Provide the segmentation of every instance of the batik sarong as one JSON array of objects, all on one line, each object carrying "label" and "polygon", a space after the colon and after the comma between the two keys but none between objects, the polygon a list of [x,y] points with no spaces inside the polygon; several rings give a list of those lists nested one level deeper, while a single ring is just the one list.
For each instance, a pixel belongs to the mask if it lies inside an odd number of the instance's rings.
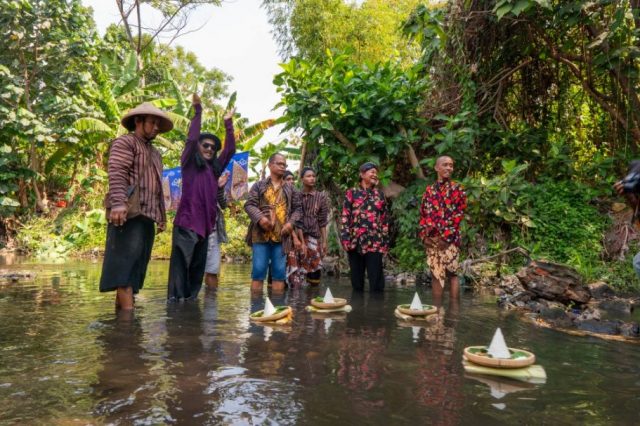
[{"label": "batik sarong", "polygon": [[447,273],[454,274],[459,270],[459,249],[455,244],[450,244],[443,250],[436,247],[428,247],[426,250],[428,265],[431,271],[432,277],[438,281],[444,289],[444,286]]},{"label": "batik sarong", "polygon": [[[319,278],[316,277],[316,272],[320,271],[322,266],[320,248],[318,243],[318,239],[310,236],[305,236],[306,253],[300,253],[294,250],[290,252],[287,257],[287,279],[290,286],[295,287],[302,286],[306,280],[309,284],[314,285],[319,284]],[[310,274],[313,276],[308,276]]]}]

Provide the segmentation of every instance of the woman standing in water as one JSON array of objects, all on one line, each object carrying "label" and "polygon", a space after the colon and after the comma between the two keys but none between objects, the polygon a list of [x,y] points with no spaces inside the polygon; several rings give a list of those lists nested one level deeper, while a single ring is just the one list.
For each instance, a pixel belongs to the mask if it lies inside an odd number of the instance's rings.
[{"label": "woman standing in water", "polygon": [[341,239],[342,245],[348,255],[351,272],[351,282],[354,290],[360,292],[364,290],[364,282],[365,270],[368,277],[370,291],[378,292],[384,291],[383,256],[388,250],[388,205],[384,195],[381,190],[377,188],[378,180],[378,166],[370,161],[360,165],[360,183],[358,187],[350,189],[346,192],[342,213],[342,226]]}]

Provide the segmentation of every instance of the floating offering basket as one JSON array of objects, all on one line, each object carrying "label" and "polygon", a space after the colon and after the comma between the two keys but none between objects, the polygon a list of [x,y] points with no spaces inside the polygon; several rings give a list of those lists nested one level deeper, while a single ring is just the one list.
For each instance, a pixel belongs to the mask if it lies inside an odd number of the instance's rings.
[{"label": "floating offering basket", "polygon": [[417,316],[424,316],[434,314],[438,311],[436,306],[425,304],[420,305],[423,307],[419,310],[410,309],[410,305],[406,304],[402,304],[397,306],[398,311],[404,315]]},{"label": "floating offering basket", "polygon": [[325,298],[321,297],[316,297],[311,300],[311,305],[319,309],[334,309],[343,307],[347,304],[347,300],[342,298],[334,298],[334,303],[330,303],[324,302]]},{"label": "floating offering basket", "polygon": [[471,362],[481,366],[497,368],[520,368],[532,365],[535,361],[535,355],[528,351],[522,349],[508,348],[500,328],[497,328],[495,333],[489,346],[472,346],[464,348],[464,358]]},{"label": "floating offering basket", "polygon": [[280,306],[274,307],[269,298],[267,298],[265,304],[265,308],[250,314],[250,320],[257,322],[269,322],[286,323],[290,321],[293,314],[291,307],[287,306]]},{"label": "floating offering basket", "polygon": [[437,313],[437,307],[430,305],[422,303],[416,291],[413,300],[411,304],[404,304],[398,305],[396,309],[399,313],[404,315],[408,315],[412,317],[422,317],[433,314]]},{"label": "floating offering basket", "polygon": [[497,368],[522,368],[534,364],[536,359],[534,354],[523,349],[509,348],[510,358],[495,358],[488,352],[488,348],[485,346],[471,346],[464,349],[464,357],[471,362],[483,366]]},{"label": "floating offering basket", "polygon": [[274,314],[266,316],[264,314],[264,310],[257,311],[251,314],[250,319],[257,322],[274,322],[278,320],[282,319],[286,317],[293,312],[290,306],[277,306]]},{"label": "floating offering basket", "polygon": [[316,297],[310,300],[311,305],[306,307],[306,310],[310,312],[322,313],[345,312],[351,312],[351,306],[347,305],[347,300],[342,298],[335,298],[333,297],[329,288],[328,287],[324,297]]}]

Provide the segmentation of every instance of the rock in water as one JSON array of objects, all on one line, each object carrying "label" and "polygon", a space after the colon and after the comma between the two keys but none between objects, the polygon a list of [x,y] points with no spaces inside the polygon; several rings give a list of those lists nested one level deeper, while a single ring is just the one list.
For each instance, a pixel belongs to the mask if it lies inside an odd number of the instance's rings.
[{"label": "rock in water", "polygon": [[615,315],[615,314],[627,316],[633,312],[633,306],[630,300],[626,299],[616,298],[611,299],[599,301],[598,308],[607,312],[607,313]]},{"label": "rock in water", "polygon": [[516,275],[525,288],[537,296],[549,300],[555,300],[565,303],[572,301],[576,303],[583,304],[587,303],[591,297],[589,289],[582,285],[582,277],[573,269],[564,265],[545,262],[540,262],[532,261],[530,265],[520,270]]},{"label": "rock in water", "polygon": [[620,328],[623,323],[619,321],[603,320],[603,321],[592,319],[590,320],[582,321],[575,323],[578,329],[595,333],[614,335],[620,334]]},{"label": "rock in water", "polygon": [[611,298],[615,296],[615,292],[604,282],[596,282],[588,285],[589,290],[593,298],[598,300],[607,298]]},{"label": "rock in water", "polygon": [[511,357],[507,346],[500,328],[497,328],[488,349],[488,352],[493,358],[508,359]]}]

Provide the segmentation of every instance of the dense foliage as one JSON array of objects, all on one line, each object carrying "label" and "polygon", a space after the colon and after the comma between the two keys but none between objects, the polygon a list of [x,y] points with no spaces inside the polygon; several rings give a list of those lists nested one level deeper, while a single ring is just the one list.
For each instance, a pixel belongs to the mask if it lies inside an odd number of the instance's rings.
[{"label": "dense foliage", "polygon": [[[357,164],[369,158],[380,162],[387,193],[394,197],[395,239],[391,254],[403,269],[424,269],[424,254],[416,236],[419,200],[425,185],[435,179],[431,169],[436,156],[447,153],[455,159],[458,179],[464,182],[470,199],[464,244],[468,256],[477,258],[521,244],[537,256],[574,265],[592,279],[602,275],[612,279],[609,269],[631,271],[630,264],[608,266],[601,261],[602,237],[609,222],[606,212],[613,181],[618,178],[640,143],[637,131],[638,61],[640,54],[639,2],[634,1],[458,0],[434,5],[422,4],[404,18],[402,30],[408,52],[416,41],[423,51],[414,62],[390,56],[383,60],[364,61],[355,46],[344,47],[343,42],[321,38],[327,51],[320,59],[313,41],[293,32],[303,30],[299,23],[304,1],[289,2],[289,42],[295,45],[294,55],[274,82],[279,86],[289,126],[303,128],[308,161],[321,167],[321,179],[338,199],[341,192],[355,181]],[[349,7],[362,9],[374,3],[366,1]]]}]

